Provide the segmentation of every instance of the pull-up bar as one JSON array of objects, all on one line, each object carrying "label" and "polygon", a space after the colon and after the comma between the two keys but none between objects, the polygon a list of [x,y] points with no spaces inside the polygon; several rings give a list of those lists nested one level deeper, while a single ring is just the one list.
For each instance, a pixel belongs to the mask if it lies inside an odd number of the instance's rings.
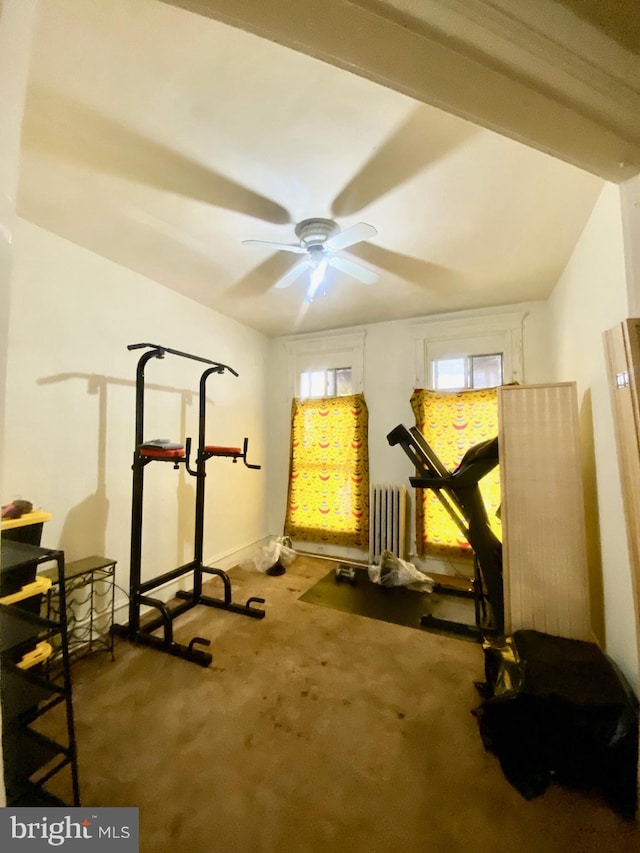
[{"label": "pull-up bar", "polygon": [[235,370],[227,365],[199,356],[181,351],[165,346],[152,343],[138,343],[126,345],[128,350],[140,349],[145,348],[149,348],[156,351],[155,353],[150,353],[150,357],[155,357],[162,358],[166,352],[168,353],[204,363],[213,365],[217,372],[222,372],[226,370],[237,376],[239,375]]},{"label": "pull-up bar", "polygon": [[[115,633],[173,655],[207,666],[211,663],[212,655],[198,646],[209,646],[209,640],[195,636],[187,646],[173,639],[173,620],[190,608],[201,604],[226,610],[259,619],[265,617],[265,612],[255,605],[264,604],[264,599],[253,596],[243,605],[232,602],[231,582],[225,571],[205,565],[203,561],[204,517],[206,462],[213,457],[228,457],[235,463],[240,458],[248,468],[257,469],[261,466],[247,462],[248,438],[244,439],[244,447],[225,447],[205,444],[206,394],[206,381],[209,376],[227,371],[237,377],[238,373],[226,365],[195,355],[152,343],[128,344],[128,350],[144,349],[148,350],[140,355],[136,371],[136,425],[133,472],[129,620],[128,625],[114,625]],[[194,559],[184,565],[142,581],[142,536],[144,469],[151,461],[171,461],[177,469],[182,463],[190,475],[196,477],[196,501],[194,547]],[[162,359],[166,352],[210,365],[201,376],[199,401],[199,434],[195,468],[190,467],[191,438],[186,438],[186,448],[161,450],[143,442],[145,382],[145,365],[155,358]],[[188,573],[193,577],[193,591],[177,590],[177,597],[183,601],[170,607],[159,599],[150,597],[149,592]],[[217,576],[223,582],[223,598],[203,594],[203,574]],[[140,611],[143,606],[155,609],[156,615],[142,625]],[[154,631],[163,629],[163,637],[156,636]]]}]

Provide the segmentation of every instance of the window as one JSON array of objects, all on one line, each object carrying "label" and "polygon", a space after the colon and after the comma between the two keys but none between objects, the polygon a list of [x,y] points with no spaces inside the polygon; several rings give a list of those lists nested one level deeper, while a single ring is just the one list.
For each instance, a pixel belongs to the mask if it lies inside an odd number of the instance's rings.
[{"label": "window", "polygon": [[475,354],[456,357],[435,359],[432,363],[432,381],[430,385],[433,389],[443,391],[450,390],[477,389],[495,387],[503,383],[503,352],[487,354]]},{"label": "window", "polygon": [[299,398],[304,399],[311,398],[345,396],[352,394],[352,374],[351,367],[339,367],[322,370],[301,371],[299,382]]},{"label": "window", "polygon": [[289,484],[285,525],[285,534],[303,541],[365,549],[368,543],[369,509],[368,415],[363,393],[364,331],[315,337],[302,336],[285,342],[289,358],[290,387],[293,399],[292,409]]},{"label": "window", "polygon": [[294,539],[366,549],[368,542],[369,510],[368,444],[368,411],[362,394],[304,400],[294,399],[292,406],[291,444],[289,486],[284,533]]},{"label": "window", "polygon": [[470,362],[470,382],[468,387],[476,389],[495,387],[503,383],[503,352],[481,355],[472,355],[469,360]]},{"label": "window", "polygon": [[351,367],[340,367],[317,371],[303,371],[300,376],[300,397],[303,399],[311,397],[324,397],[345,396],[352,393]]},{"label": "window", "polygon": [[[418,427],[448,470],[456,468],[467,449],[497,434],[497,385],[523,381],[523,325],[526,312],[517,309],[497,314],[487,310],[436,316],[416,324],[412,329],[416,347],[415,390],[411,401]],[[416,532],[418,553],[450,558],[470,554],[470,548],[432,490],[425,490],[416,499]],[[481,481],[480,488],[492,528],[500,539],[500,522],[496,514],[500,502],[499,471],[497,467]]]},{"label": "window", "polygon": [[[436,391],[416,390],[410,399],[418,428],[443,465],[449,470],[455,469],[468,449],[498,435],[497,388],[490,388],[456,391]],[[416,490],[416,529],[418,554],[437,556],[441,558],[457,558],[471,554],[470,546],[444,508],[433,489]],[[480,490],[494,533],[501,539],[501,525],[497,514],[500,503],[500,482],[499,467],[496,467],[479,482]]]}]

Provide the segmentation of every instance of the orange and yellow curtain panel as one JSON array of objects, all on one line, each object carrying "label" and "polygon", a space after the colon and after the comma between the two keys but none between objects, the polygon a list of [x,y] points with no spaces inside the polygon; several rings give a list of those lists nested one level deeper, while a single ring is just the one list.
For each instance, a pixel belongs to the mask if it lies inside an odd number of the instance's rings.
[{"label": "orange and yellow curtain panel", "polygon": [[[411,404],[416,420],[416,425],[440,460],[450,471],[455,469],[469,448],[498,434],[497,388],[452,392],[438,392],[426,390],[415,390],[411,398]],[[416,490],[416,534],[418,555],[430,555],[445,558],[455,558],[473,554],[471,548],[432,490]],[[496,513],[500,505],[500,478],[498,466],[480,481],[480,488],[492,529],[501,539],[501,525]]]},{"label": "orange and yellow curtain panel", "polygon": [[363,394],[304,400],[294,399],[292,406],[292,423],[289,490],[284,534],[295,539],[361,548],[368,547],[369,507],[368,419],[368,412]]}]

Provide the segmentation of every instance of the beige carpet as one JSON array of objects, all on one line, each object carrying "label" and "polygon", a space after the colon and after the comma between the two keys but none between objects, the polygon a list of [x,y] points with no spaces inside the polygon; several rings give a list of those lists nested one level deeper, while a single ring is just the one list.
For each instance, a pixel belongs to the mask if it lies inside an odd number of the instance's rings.
[{"label": "beige carpet", "polygon": [[527,803],[505,780],[496,758],[484,751],[472,711],[479,701],[473,682],[483,678],[482,650],[473,644],[300,602],[297,598],[327,572],[329,563],[300,556],[282,577],[233,570],[234,599],[242,603],[249,595],[264,594],[267,616],[261,621],[200,606],[176,620],[176,638],[187,642],[196,633],[212,639],[213,663],[209,669],[119,640],[114,663],[103,652],[73,665],[82,800],[85,806],[139,806],[142,852],[185,851],[192,853],[456,853],[596,853],[640,850],[637,826],[620,818],[598,797],[553,786],[541,797]]}]

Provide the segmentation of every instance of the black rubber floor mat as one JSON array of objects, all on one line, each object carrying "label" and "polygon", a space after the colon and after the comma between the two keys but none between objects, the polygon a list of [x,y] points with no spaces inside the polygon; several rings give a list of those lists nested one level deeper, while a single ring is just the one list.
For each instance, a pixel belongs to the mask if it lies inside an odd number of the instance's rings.
[{"label": "black rubber floor mat", "polygon": [[[437,592],[423,593],[403,587],[383,587],[370,581],[366,569],[355,567],[355,581],[337,580],[335,568],[300,597],[302,601],[369,618],[476,642],[481,638],[475,635],[475,614],[473,599],[458,595]],[[442,625],[440,621],[435,624],[424,624],[423,617],[429,615],[438,620],[446,620],[448,624]],[[469,631],[460,630],[460,625],[469,627]]]}]

